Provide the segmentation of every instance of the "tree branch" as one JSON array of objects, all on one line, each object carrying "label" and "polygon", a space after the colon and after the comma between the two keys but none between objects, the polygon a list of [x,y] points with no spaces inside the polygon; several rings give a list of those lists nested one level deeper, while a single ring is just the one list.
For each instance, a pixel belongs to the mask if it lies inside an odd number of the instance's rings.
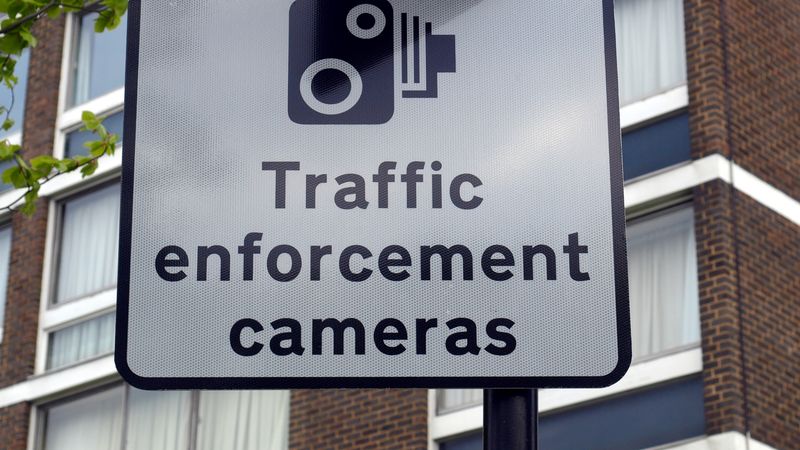
[{"label": "tree branch", "polygon": [[38,10],[21,18],[15,22],[4,28],[0,28],[0,35],[8,34],[9,32],[13,31],[22,26],[26,23],[32,21],[38,20],[41,16],[54,7],[58,6],[60,4],[54,0],[49,3]]},{"label": "tree branch", "polygon": [[[82,164],[78,164],[74,169],[67,172],[57,171],[46,177],[41,181],[39,183],[40,187],[55,178],[66,173],[72,172],[78,170],[83,166],[97,162],[103,155],[95,157],[91,158]],[[0,212],[7,211],[13,211],[14,207],[22,200],[24,199],[27,194],[33,187],[29,185],[22,194],[6,206],[0,207]]]}]

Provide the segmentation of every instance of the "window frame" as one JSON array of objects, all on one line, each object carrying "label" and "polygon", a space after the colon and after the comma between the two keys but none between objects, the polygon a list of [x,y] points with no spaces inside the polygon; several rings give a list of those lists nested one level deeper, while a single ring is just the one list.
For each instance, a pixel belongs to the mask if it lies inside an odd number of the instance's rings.
[{"label": "window frame", "polygon": [[61,253],[61,246],[63,239],[64,216],[66,204],[72,201],[95,192],[120,183],[121,179],[116,178],[106,180],[93,184],[82,189],[59,198],[53,199],[55,203],[55,210],[53,218],[55,222],[55,233],[51,245],[53,246],[52,277],[49,288],[49,296],[48,309],[55,309],[71,303],[95,297],[99,297],[111,291],[116,291],[116,285],[105,287],[92,291],[80,296],[66,299],[60,303],[56,303],[56,298],[58,297],[57,286],[60,274],[60,269],[59,265]]},{"label": "window frame", "polygon": [[104,316],[108,314],[117,312],[114,307],[109,307],[93,312],[88,315],[80,317],[74,320],[62,323],[47,329],[46,334],[46,355],[44,355],[44,370],[48,373],[53,373],[89,362],[113,355],[113,351],[98,354],[85,359],[80,360],[56,367],[48,367],[50,356],[52,338],[53,334],[63,330]]},{"label": "window frame", "polygon": [[[51,408],[66,404],[98,394],[102,392],[114,389],[120,386],[124,387],[123,394],[123,416],[127,403],[127,387],[122,381],[116,380],[114,381],[107,381],[103,383],[95,384],[88,388],[77,392],[67,392],[62,395],[42,401],[33,406],[32,413],[35,421],[30,428],[33,432],[33,445],[28,447],[38,450],[44,450],[46,443],[47,419],[48,412]],[[123,419],[123,428],[124,426],[124,417]]]},{"label": "window frame", "polygon": [[[65,154],[66,137],[71,132],[78,130],[82,125],[81,112],[88,110],[100,117],[104,117],[122,111],[124,107],[124,86],[80,104],[70,105],[74,89],[73,83],[77,62],[76,54],[78,46],[81,13],[72,13],[67,15],[65,26],[61,68],[58,108],[53,154],[57,158],[63,158]],[[122,146],[122,141],[117,144],[117,152],[121,154]]]},{"label": "window frame", "polygon": [[[55,395],[40,399],[32,405],[28,441],[28,448],[39,450],[44,450],[47,442],[47,416],[50,409],[92,396],[102,392],[123,387],[121,436],[120,449],[125,447],[127,432],[129,426],[128,421],[130,398],[132,386],[124,382],[121,377],[117,376],[113,378],[93,382],[89,386],[74,390],[62,391]],[[188,401],[189,413],[187,431],[187,450],[197,448],[200,425],[201,397],[204,393],[214,391],[191,390],[187,391],[183,390],[177,392],[188,393],[189,397]],[[229,393],[234,393],[239,391],[223,391]],[[291,414],[288,408],[285,413]],[[275,392],[288,392],[284,390]],[[289,425],[288,419],[285,424]]]},{"label": "window frame", "polygon": [[[48,219],[45,243],[45,252],[44,256],[36,355],[33,373],[40,374],[47,372],[47,360],[49,355],[50,333],[100,316],[116,309],[116,286],[58,304],[55,303],[56,285],[58,278],[58,265],[62,219],[63,204],[71,199],[120,182],[118,170],[112,170],[105,173],[97,174],[87,179],[68,184],[67,188],[51,193],[48,204]],[[94,358],[76,363],[84,363],[105,355],[98,355]]]},{"label": "window frame", "polygon": [[[634,359],[628,372],[618,383],[603,389],[541,390],[539,396],[539,411],[551,413],[578,407],[584,404],[604,400],[626,393],[651,387],[701,373],[703,369],[701,341],[697,341]],[[693,198],[691,188],[653,183],[646,176],[625,183],[626,200],[630,191],[635,188],[641,191],[636,203],[626,202],[626,223],[659,216],[686,207],[692,208]],[[428,450],[440,450],[439,442],[460,437],[479,431],[482,427],[483,413],[482,403],[451,408],[438,414],[438,389],[428,389]],[[682,169],[683,165],[666,169],[656,175],[669,177]]]}]

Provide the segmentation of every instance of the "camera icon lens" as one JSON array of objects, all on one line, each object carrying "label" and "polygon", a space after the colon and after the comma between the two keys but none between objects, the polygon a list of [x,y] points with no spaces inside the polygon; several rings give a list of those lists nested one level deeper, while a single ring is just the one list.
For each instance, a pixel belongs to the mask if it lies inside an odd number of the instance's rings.
[{"label": "camera icon lens", "polygon": [[[302,124],[379,124],[387,122],[394,113],[394,21],[392,5],[386,0],[295,0],[290,9],[289,45],[288,112],[292,121]],[[339,93],[338,97],[332,99],[330,93]]]},{"label": "camera icon lens", "polygon": [[[303,73],[300,80],[300,93],[303,100],[308,107],[321,114],[328,115],[339,115],[353,108],[358,102],[361,97],[363,89],[363,85],[361,77],[357,70],[350,64],[340,59],[332,58],[326,58],[312,63]],[[329,69],[336,70],[344,74],[347,78],[350,85],[350,89],[345,99],[335,103],[326,103],[318,99],[313,91],[312,83],[317,75],[322,71]]]}]

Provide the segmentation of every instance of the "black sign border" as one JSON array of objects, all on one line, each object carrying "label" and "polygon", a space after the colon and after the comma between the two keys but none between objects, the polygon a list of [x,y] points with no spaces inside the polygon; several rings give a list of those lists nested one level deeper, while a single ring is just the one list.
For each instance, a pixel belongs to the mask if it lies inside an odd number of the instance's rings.
[{"label": "black sign border", "polygon": [[604,376],[538,377],[266,377],[142,377],[134,373],[127,363],[132,215],[134,190],[133,179],[135,148],[141,0],[130,0],[128,12],[124,123],[119,254],[116,324],[115,361],[117,369],[126,381],[137,388],[152,390],[177,389],[285,389],[330,388],[593,388],[609,386],[622,378],[629,368],[632,356],[631,349],[629,302],[621,142],[619,114],[615,32],[613,0],[602,0],[605,54],[610,162],[611,197],[618,351],[618,364],[610,373]]}]

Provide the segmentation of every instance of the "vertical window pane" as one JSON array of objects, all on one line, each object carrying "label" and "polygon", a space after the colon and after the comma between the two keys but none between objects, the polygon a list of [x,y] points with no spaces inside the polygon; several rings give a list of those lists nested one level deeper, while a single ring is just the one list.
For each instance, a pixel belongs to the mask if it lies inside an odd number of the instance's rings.
[{"label": "vertical window pane", "polygon": [[4,314],[6,299],[8,275],[9,270],[12,230],[10,224],[1,228],[0,229],[0,343],[3,339]]},{"label": "vertical window pane", "polygon": [[44,450],[107,450],[120,448],[122,432],[124,387],[121,386],[63,404],[52,407],[47,410]]},{"label": "vertical window pane", "polygon": [[441,389],[437,391],[437,414],[441,414],[470,406],[482,404],[482,389]]},{"label": "vertical window pane", "polygon": [[78,25],[78,33],[76,41],[71,105],[75,106],[124,86],[127,15],[123,16],[120,24],[116,29],[100,33],[94,33],[94,23],[97,17],[97,13],[91,13],[79,17],[76,21]]},{"label": "vertical window pane", "polygon": [[188,449],[191,402],[191,394],[187,391],[144,391],[129,387],[128,405],[126,433],[126,450],[139,450],[162,449],[177,450]]},{"label": "vertical window pane", "polygon": [[113,287],[116,283],[119,216],[119,184],[114,184],[68,201],[64,204],[55,303],[61,303]]},{"label": "vertical window pane", "polygon": [[[4,85],[0,86],[0,105],[12,109],[8,117],[15,122],[14,126],[7,131],[0,130],[0,138],[4,138],[15,133],[22,131],[27,85],[27,81],[30,51],[26,48],[16,60],[14,73],[19,78],[13,92]],[[0,123],[5,119],[5,112],[0,117]]]},{"label": "vertical window pane", "polygon": [[115,327],[115,313],[110,313],[51,333],[50,338],[47,365],[48,369],[58,368],[94,357],[99,355],[112,353],[114,349]]},{"label": "vertical window pane", "polygon": [[202,450],[226,449],[231,450],[280,450],[288,448],[289,391],[232,391],[212,392],[201,392],[198,420],[197,449]]},{"label": "vertical window pane", "polygon": [[686,65],[684,35],[683,0],[615,0],[615,17],[617,37],[617,56],[618,62],[620,103],[624,105],[665,91],[686,83]]},{"label": "vertical window pane", "polygon": [[697,273],[693,213],[692,208],[683,208],[629,224],[627,230],[630,298],[633,350],[634,357],[646,356],[688,344],[698,342],[700,337]]}]

